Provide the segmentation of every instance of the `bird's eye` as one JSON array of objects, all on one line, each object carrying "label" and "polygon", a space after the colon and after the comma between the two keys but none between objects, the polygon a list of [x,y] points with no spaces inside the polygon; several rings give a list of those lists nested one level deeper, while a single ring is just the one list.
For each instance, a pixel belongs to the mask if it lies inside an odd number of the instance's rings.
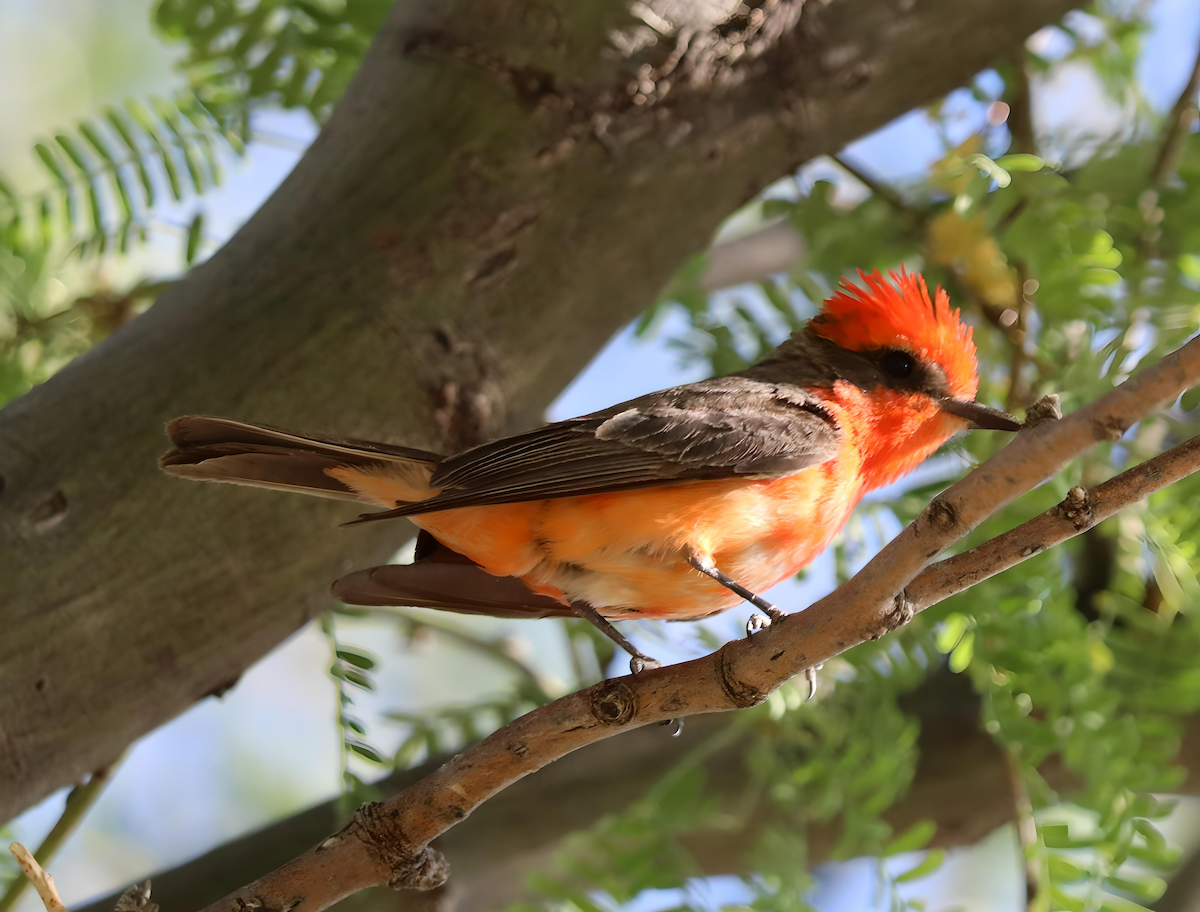
[{"label": "bird's eye", "polygon": [[911,375],[915,366],[915,360],[909,353],[899,350],[892,350],[883,355],[880,361],[880,365],[884,372],[893,378],[902,379]]}]

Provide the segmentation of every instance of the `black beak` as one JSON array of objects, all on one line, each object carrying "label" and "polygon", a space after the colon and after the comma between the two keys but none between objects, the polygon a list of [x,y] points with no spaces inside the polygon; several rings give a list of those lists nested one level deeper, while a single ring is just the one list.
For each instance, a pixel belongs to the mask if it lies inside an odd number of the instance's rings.
[{"label": "black beak", "polygon": [[1013,417],[1002,411],[971,400],[966,400],[947,397],[938,400],[939,407],[946,412],[973,422],[976,428],[1000,430],[1015,432],[1022,428],[1023,424]]}]

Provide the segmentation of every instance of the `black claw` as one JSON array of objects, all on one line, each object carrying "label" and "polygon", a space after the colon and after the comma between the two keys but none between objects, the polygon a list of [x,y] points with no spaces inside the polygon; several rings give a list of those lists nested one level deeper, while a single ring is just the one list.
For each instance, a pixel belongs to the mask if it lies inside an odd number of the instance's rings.
[{"label": "black claw", "polygon": [[660,724],[673,727],[670,733],[670,737],[679,737],[684,727],[684,720],[681,718],[674,718],[676,719],[665,720]]}]

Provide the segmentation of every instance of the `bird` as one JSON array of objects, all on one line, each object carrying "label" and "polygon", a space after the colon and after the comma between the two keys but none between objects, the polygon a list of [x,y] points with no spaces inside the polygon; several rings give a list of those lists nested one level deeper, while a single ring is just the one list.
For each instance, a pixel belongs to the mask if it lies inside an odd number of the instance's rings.
[{"label": "bird", "polygon": [[187,479],[232,483],[365,503],[386,509],[363,515],[349,524],[407,517],[419,528],[413,563],[361,569],[333,582],[332,593],[347,604],[420,606],[501,617],[583,617],[629,652],[634,673],[659,664],[632,644],[611,622],[634,618],[696,621],[748,601],[762,612],[748,622],[748,634],[787,616],[759,593],[802,570],[832,542],[864,495],[907,474],[958,432],[973,428],[1016,431],[1023,425],[1012,416],[977,401],[978,369],[972,330],[940,286],[931,296],[923,276],[902,268],[887,275],[858,271],[859,285],[844,277],[813,318],[758,362],[734,374],[658,391],[594,412],[446,455],[397,445],[301,434],[224,418],[183,415],[166,428],[174,448],[159,459],[165,473]]}]

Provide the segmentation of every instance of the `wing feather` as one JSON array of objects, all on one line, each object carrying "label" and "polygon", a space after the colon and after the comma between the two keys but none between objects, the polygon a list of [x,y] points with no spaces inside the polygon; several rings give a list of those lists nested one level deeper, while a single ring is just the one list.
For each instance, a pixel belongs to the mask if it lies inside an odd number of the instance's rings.
[{"label": "wing feather", "polygon": [[462,507],[576,496],[681,482],[738,477],[782,477],[828,460],[837,453],[841,435],[834,418],[818,398],[797,385],[768,383],[735,376],[665,390],[594,413],[479,446],[440,461],[429,484],[442,490],[437,496],[417,503],[400,503],[395,510],[363,516],[365,520]]}]

